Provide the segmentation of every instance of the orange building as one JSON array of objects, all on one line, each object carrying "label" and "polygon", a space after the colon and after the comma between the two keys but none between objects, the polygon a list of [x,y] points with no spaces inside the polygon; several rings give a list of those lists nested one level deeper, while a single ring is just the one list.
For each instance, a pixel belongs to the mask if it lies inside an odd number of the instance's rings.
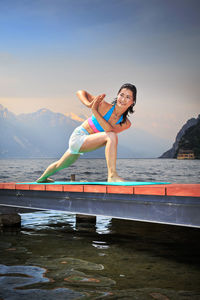
[{"label": "orange building", "polygon": [[182,150],[180,149],[177,156],[177,159],[195,159],[195,156],[193,150]]}]

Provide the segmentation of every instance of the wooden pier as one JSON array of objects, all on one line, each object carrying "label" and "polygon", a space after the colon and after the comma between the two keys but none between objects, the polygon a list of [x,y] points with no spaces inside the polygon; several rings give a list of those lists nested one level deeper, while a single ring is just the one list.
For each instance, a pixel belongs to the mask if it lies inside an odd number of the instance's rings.
[{"label": "wooden pier", "polygon": [[147,222],[168,224],[200,228],[200,184],[176,184],[150,183],[128,182],[124,184],[120,183],[113,183],[99,182],[95,183],[83,182],[56,182],[52,184],[22,183],[0,183],[0,214],[17,213],[38,210],[56,210],[69,213],[96,216],[105,216],[115,218],[124,219]]}]

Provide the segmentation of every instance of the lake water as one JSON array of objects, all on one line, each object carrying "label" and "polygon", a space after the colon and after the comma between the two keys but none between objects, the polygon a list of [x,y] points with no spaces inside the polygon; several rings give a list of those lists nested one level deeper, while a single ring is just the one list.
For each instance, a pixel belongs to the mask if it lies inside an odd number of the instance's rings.
[{"label": "lake water", "polygon": [[[75,215],[53,211],[22,214],[22,228],[0,228],[0,299],[85,299],[144,299],[175,300],[200,299],[200,233],[199,229],[120,220],[98,217],[96,225],[88,222],[76,223]],[[182,161],[170,159],[119,159],[117,163],[120,175],[130,181],[165,181],[175,183],[200,183],[200,160]],[[0,176],[0,182],[34,181],[53,160],[49,159],[14,159],[10,160],[0,160],[1,169]],[[72,166],[56,174],[53,178],[60,181],[70,180],[70,174],[76,174],[76,181],[105,181],[107,173],[105,160],[81,159]]]}]

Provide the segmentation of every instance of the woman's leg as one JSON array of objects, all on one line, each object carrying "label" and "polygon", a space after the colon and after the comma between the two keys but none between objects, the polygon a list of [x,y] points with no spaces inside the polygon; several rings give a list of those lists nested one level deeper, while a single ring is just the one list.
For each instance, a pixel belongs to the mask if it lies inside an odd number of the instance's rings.
[{"label": "woman's leg", "polygon": [[71,154],[68,149],[61,158],[57,161],[48,166],[47,168],[41,176],[37,181],[38,183],[45,182],[52,182],[54,181],[48,178],[48,177],[54,174],[58,171],[65,168],[69,167],[72,164],[78,159],[80,155],[78,154]]},{"label": "woman's leg", "polygon": [[[80,149],[80,152],[89,152],[99,148],[105,145],[105,153],[108,171],[108,182],[125,181],[119,177],[116,171],[117,146],[118,142],[118,137],[116,133],[112,132],[103,132],[99,133],[88,135]],[[68,149],[58,162],[57,161],[48,166],[48,167],[42,175],[37,181],[38,183],[45,182],[49,182],[53,180],[47,178],[60,170],[68,167],[72,164],[79,158],[80,154],[71,154]]]},{"label": "woman's leg", "polygon": [[123,179],[118,176],[116,169],[117,149],[118,141],[118,137],[116,133],[112,132],[102,132],[104,133],[99,133],[93,134],[88,136],[80,149],[81,152],[88,152],[96,149],[101,147],[105,145],[105,153],[108,171],[108,182],[124,181]]}]

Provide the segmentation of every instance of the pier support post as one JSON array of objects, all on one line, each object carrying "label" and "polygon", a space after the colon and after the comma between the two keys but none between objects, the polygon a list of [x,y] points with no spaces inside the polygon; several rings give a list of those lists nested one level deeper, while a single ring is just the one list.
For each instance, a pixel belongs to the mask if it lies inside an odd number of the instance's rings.
[{"label": "pier support post", "polygon": [[73,181],[75,181],[75,174],[71,174],[70,180]]},{"label": "pier support post", "polygon": [[[86,227],[91,227],[95,228],[96,226],[96,216],[92,216],[80,214],[76,214],[76,227],[77,229],[81,229]],[[75,181],[75,174],[71,174],[71,181]]]},{"label": "pier support post", "polygon": [[76,214],[76,230],[81,231],[86,231],[84,230],[88,231],[88,230],[92,232],[95,232],[96,230],[96,216],[91,216],[79,214]]},{"label": "pier support post", "polygon": [[11,214],[0,214],[0,227],[3,226],[11,226],[20,227],[21,225],[21,216],[19,214],[15,213]]},{"label": "pier support post", "polygon": [[79,214],[76,214],[76,222],[81,223],[85,223],[96,224],[96,216],[92,216]]}]

